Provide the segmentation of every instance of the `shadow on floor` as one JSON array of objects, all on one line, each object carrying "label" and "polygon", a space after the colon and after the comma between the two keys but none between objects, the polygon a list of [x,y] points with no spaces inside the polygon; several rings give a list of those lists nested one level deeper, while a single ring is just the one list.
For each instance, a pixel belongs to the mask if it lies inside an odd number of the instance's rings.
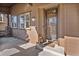
[{"label": "shadow on floor", "polygon": [[19,50],[20,50],[20,52],[13,55],[11,56],[38,56],[38,53],[42,51],[43,50],[36,49],[36,46],[30,47],[32,48],[24,49],[18,46],[26,43],[28,43],[26,41],[13,37],[0,37],[0,51],[2,51],[6,49],[15,48]]},{"label": "shadow on floor", "polygon": [[13,37],[0,37],[0,51],[3,51],[1,50],[12,48],[22,44],[26,43],[26,41]]},{"label": "shadow on floor", "polygon": [[38,52],[39,53],[43,50],[36,49],[35,45],[34,47],[29,48],[27,49],[23,49],[19,47],[16,48],[18,49],[22,52],[17,53],[11,56],[38,56]]}]

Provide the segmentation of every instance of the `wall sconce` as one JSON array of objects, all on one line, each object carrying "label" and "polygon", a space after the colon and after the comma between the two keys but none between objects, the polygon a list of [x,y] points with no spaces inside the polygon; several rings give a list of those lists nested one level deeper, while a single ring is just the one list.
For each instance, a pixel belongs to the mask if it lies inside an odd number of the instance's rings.
[{"label": "wall sconce", "polygon": [[56,9],[53,9],[52,12],[55,13],[56,13]]},{"label": "wall sconce", "polygon": [[35,22],[36,24],[35,19],[36,21],[35,17],[32,17],[32,26],[35,26]]},{"label": "wall sconce", "polygon": [[33,17],[32,19],[33,23],[35,21],[35,17]]}]

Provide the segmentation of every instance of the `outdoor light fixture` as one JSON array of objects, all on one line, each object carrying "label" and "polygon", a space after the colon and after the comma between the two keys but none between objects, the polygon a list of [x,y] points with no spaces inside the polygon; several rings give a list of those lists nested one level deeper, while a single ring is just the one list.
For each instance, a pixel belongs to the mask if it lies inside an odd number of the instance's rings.
[{"label": "outdoor light fixture", "polygon": [[35,21],[35,17],[33,17],[32,19],[33,23]]},{"label": "outdoor light fixture", "polygon": [[53,12],[56,13],[56,9],[54,9]]},{"label": "outdoor light fixture", "polygon": [[51,12],[56,13],[56,9],[55,9]]}]

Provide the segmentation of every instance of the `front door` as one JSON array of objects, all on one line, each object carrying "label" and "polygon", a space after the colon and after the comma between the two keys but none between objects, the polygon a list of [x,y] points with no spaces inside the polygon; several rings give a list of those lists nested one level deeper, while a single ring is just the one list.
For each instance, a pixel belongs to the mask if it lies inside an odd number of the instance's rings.
[{"label": "front door", "polygon": [[46,15],[47,27],[47,38],[50,40],[56,40],[57,38],[57,9],[55,9],[51,8],[51,9],[46,10]]}]

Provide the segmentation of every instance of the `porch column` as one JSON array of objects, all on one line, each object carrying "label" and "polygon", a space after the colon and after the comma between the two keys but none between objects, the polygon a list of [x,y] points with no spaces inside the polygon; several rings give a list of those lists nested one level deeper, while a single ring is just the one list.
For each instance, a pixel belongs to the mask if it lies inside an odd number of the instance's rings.
[{"label": "porch column", "polygon": [[43,16],[45,16],[44,12],[44,8],[39,8],[39,22],[38,20],[39,24],[39,41],[41,42],[45,42],[46,41],[45,34],[45,30],[44,30],[46,25],[45,25],[44,21],[45,23],[45,17]]}]

